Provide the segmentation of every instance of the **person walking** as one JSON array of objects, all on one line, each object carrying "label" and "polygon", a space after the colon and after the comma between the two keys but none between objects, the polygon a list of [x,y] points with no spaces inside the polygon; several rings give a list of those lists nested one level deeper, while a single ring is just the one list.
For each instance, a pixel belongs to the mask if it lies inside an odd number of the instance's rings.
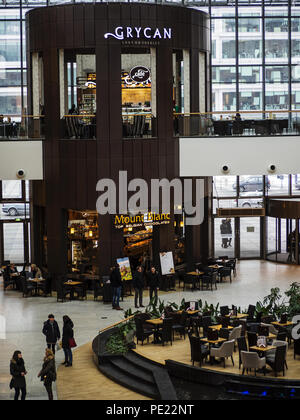
[{"label": "person walking", "polygon": [[66,367],[68,367],[72,366],[73,361],[72,348],[76,346],[74,339],[74,333],[73,329],[74,325],[71,319],[66,315],[64,316],[63,317],[63,326],[62,343],[62,347],[64,351],[65,356],[65,360],[62,364]]},{"label": "person walking", "polygon": [[111,286],[113,290],[112,304],[112,308],[118,310],[122,310],[122,309],[119,305],[122,289],[122,282],[119,265],[117,264],[113,269],[111,272],[110,277]]},{"label": "person walking", "polygon": [[26,381],[25,376],[27,373],[21,351],[16,350],[14,353],[10,363],[10,373],[12,377],[10,384],[10,389],[15,389],[15,393],[14,400],[18,400],[21,391],[21,400],[26,400]]},{"label": "person walking", "polygon": [[149,287],[149,292],[150,302],[152,299],[154,293],[155,300],[154,303],[157,304],[158,297],[159,279],[159,275],[154,266],[151,266],[151,268],[150,272],[147,273],[147,283]]},{"label": "person walking", "polygon": [[55,320],[55,318],[53,314],[48,314],[48,319],[44,324],[42,333],[46,336],[47,349],[52,349],[53,353],[54,355],[55,353],[55,347],[57,342],[60,338],[60,330],[58,324]]},{"label": "person walking", "polygon": [[39,372],[38,377],[40,377],[42,382],[43,382],[45,387],[48,394],[48,398],[49,400],[53,400],[52,382],[56,381],[56,374],[55,359],[54,354],[52,350],[47,348],[45,351],[45,355],[44,360],[42,367],[42,370]]},{"label": "person walking", "polygon": [[[144,275],[142,271],[142,267],[138,266],[133,276],[133,287],[135,290],[135,308],[139,308],[140,307],[143,308],[143,297],[144,279]],[[139,307],[138,305],[138,300],[139,302]]]}]

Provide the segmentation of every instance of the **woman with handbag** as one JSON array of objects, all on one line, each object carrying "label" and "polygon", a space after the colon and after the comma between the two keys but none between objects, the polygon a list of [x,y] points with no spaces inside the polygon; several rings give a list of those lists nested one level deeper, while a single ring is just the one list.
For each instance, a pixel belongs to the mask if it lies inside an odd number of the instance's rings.
[{"label": "woman with handbag", "polygon": [[15,393],[14,400],[18,400],[19,398],[20,390],[21,392],[21,400],[25,400],[26,398],[26,383],[25,376],[27,372],[25,368],[25,364],[22,355],[23,354],[19,351],[15,351],[11,360],[10,365],[10,374],[12,375],[12,379],[10,383],[10,389],[14,388],[15,389]]},{"label": "woman with handbag", "polygon": [[49,400],[53,400],[52,384],[56,379],[56,371],[54,354],[52,350],[47,348],[45,352],[45,356],[43,364],[42,369],[38,375],[38,377],[41,377],[41,382],[42,380],[47,391]]},{"label": "woman with handbag", "polygon": [[73,329],[74,325],[72,321],[69,317],[65,315],[63,318],[63,328],[62,343],[62,347],[64,351],[65,356],[65,360],[63,364],[67,367],[73,366],[72,365],[73,360],[72,351],[72,347],[76,347],[76,343],[74,339],[74,334]]}]

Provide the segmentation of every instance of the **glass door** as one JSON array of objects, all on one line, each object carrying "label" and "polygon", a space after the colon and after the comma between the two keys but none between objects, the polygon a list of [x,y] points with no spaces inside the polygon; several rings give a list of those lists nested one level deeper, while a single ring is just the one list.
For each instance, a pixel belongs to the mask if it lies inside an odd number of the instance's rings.
[{"label": "glass door", "polygon": [[217,257],[224,256],[228,256],[230,259],[235,257],[235,219],[214,218],[214,234],[215,256]]},{"label": "glass door", "polygon": [[11,263],[20,264],[24,264],[24,226],[22,222],[18,223],[3,223],[3,247],[4,261],[11,261]]},{"label": "glass door", "polygon": [[261,254],[261,245],[260,222],[260,217],[241,217],[239,221],[240,226],[239,227],[240,258],[260,258]]}]

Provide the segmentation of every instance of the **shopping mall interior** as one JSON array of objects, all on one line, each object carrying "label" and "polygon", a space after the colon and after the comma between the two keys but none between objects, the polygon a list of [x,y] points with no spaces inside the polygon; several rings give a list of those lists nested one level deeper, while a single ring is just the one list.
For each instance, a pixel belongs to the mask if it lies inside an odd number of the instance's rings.
[{"label": "shopping mall interior", "polygon": [[[300,175],[298,138],[300,134],[300,2],[293,0],[203,0],[103,1],[0,0],[0,400],[16,399],[16,393],[25,389],[29,400],[209,400],[300,399],[300,340],[297,326],[300,313]],[[54,374],[39,380],[46,345],[56,350]],[[167,193],[170,206],[150,206],[153,180],[167,181],[158,191],[158,202]],[[190,186],[194,206],[201,189],[201,221],[191,225],[191,205],[187,197]],[[22,353],[27,373],[23,374],[20,386],[12,367],[16,350]],[[62,333],[50,339],[42,328],[53,313]],[[72,338],[68,339],[65,314],[72,320]],[[143,197],[137,187],[151,185]]]}]

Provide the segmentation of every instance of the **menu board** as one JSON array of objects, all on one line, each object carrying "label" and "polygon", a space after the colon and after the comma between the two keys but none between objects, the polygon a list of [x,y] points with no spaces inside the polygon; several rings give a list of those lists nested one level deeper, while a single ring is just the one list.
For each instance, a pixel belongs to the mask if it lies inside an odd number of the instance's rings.
[{"label": "menu board", "polygon": [[174,265],[173,254],[172,252],[162,252],[161,254],[160,252],[160,257],[161,269],[162,275],[172,274],[175,273]]},{"label": "menu board", "polygon": [[119,265],[120,272],[122,281],[127,281],[132,280],[132,274],[130,265],[129,258],[121,258],[116,260]]}]

